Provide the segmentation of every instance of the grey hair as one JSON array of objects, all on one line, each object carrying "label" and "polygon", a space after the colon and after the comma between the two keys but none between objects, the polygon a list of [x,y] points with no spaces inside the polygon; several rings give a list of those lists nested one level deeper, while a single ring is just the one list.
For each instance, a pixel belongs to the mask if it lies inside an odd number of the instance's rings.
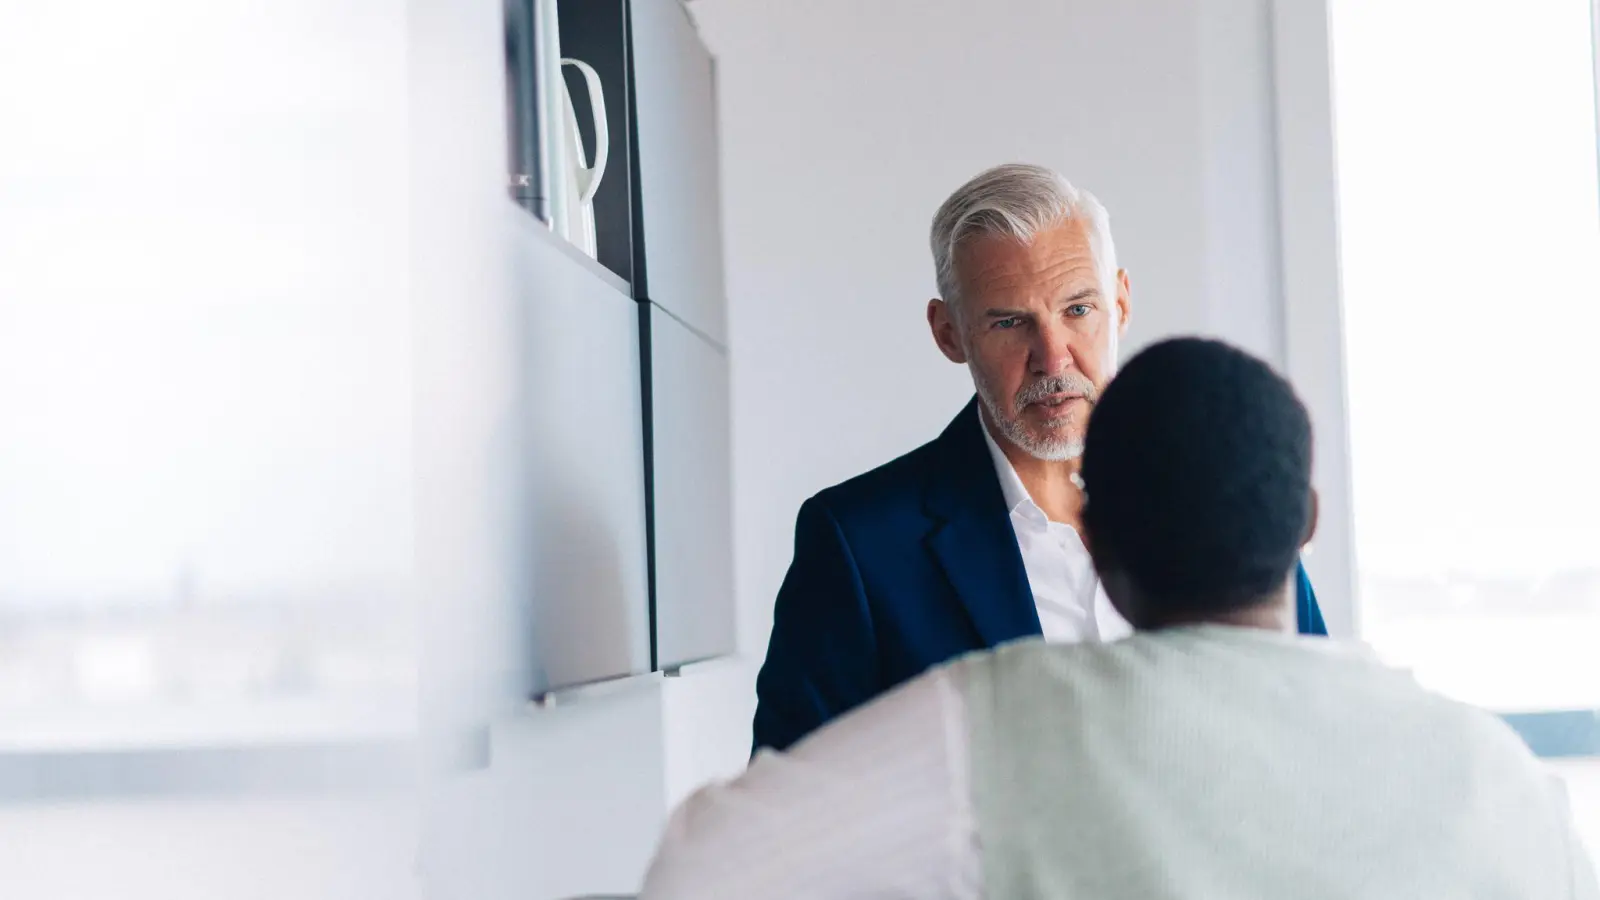
[{"label": "grey hair", "polygon": [[989,235],[1007,236],[1028,244],[1038,233],[1078,218],[1088,225],[1091,248],[1100,271],[1101,289],[1108,299],[1113,297],[1117,268],[1108,212],[1091,193],[1077,188],[1059,173],[1045,167],[1026,164],[1006,164],[986,170],[962,185],[940,206],[933,219],[930,238],[939,295],[956,309],[960,283],[955,271],[955,255],[960,245],[974,238]]}]

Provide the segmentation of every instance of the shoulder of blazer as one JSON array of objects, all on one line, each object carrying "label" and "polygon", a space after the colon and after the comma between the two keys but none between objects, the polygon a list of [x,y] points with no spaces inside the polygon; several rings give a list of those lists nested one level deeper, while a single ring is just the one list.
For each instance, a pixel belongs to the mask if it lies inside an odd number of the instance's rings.
[{"label": "shoulder of blazer", "polygon": [[975,404],[969,403],[939,436],[914,450],[869,471],[823,490],[814,497],[839,519],[876,518],[883,515],[919,511],[923,508],[926,494],[931,485],[948,479],[954,468],[964,465],[961,446],[970,442],[964,432],[977,422]]}]

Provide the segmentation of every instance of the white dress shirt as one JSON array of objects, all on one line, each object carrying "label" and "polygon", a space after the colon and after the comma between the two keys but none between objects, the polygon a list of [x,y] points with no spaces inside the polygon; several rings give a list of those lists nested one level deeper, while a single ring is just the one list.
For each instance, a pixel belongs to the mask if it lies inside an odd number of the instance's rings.
[{"label": "white dress shirt", "polygon": [[[1174,632],[1144,633],[1110,644],[1048,648],[1068,655],[1073,702],[1091,731],[1066,742],[1061,763],[1073,777],[1104,780],[1103,786],[1079,795],[1102,798],[1065,810],[1073,831],[1115,828],[1127,855],[1084,854],[1083,844],[1062,843],[1059,851],[1113,885],[1127,866],[1157,858],[1177,876],[1167,897],[1413,898],[1423,896],[1600,900],[1557,782],[1499,721],[1423,690],[1407,675],[1384,667],[1361,647],[1294,635],[1206,625]],[[640,900],[903,898],[910,900],[985,900],[983,859],[971,788],[967,705],[959,663],[930,671],[812,734],[785,755],[763,750],[742,777],[699,790],[679,807],[666,828]],[[1219,894],[1185,883],[1180,873],[1226,874],[1248,890]],[[1100,900],[1150,900],[1132,888],[1097,895]],[[1031,652],[1044,645],[1025,641],[1002,652]]]},{"label": "white dress shirt", "polygon": [[1127,636],[1133,630],[1111,604],[1099,582],[1089,554],[1078,532],[1068,524],[1051,521],[1034,501],[1012,465],[985,425],[981,429],[995,466],[1017,541],[1045,640],[1062,643],[1109,641]]}]

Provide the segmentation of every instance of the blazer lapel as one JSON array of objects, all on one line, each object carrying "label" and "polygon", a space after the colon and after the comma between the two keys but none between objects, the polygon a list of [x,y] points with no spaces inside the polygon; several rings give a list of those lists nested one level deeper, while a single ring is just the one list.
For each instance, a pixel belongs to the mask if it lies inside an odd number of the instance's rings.
[{"label": "blazer lapel", "polygon": [[966,610],[987,647],[1041,633],[1041,626],[994,465],[983,437],[976,398],[955,419],[940,438],[941,462],[930,475],[924,506],[935,524],[926,541]]}]

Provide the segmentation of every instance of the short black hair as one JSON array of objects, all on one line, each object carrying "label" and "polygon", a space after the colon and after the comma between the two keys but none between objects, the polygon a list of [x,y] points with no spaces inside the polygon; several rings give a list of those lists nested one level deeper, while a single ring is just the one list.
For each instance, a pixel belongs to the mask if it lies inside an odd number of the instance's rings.
[{"label": "short black hair", "polygon": [[1198,338],[1181,338],[1155,344],[1134,357],[1109,384],[1090,419],[1082,466],[1086,502],[1082,515],[1098,564],[1125,574],[1157,618],[1179,618],[1224,612],[1256,605],[1283,587],[1305,541],[1313,511],[1311,489],[1312,433],[1309,416],[1289,384],[1265,363],[1224,343]]}]

